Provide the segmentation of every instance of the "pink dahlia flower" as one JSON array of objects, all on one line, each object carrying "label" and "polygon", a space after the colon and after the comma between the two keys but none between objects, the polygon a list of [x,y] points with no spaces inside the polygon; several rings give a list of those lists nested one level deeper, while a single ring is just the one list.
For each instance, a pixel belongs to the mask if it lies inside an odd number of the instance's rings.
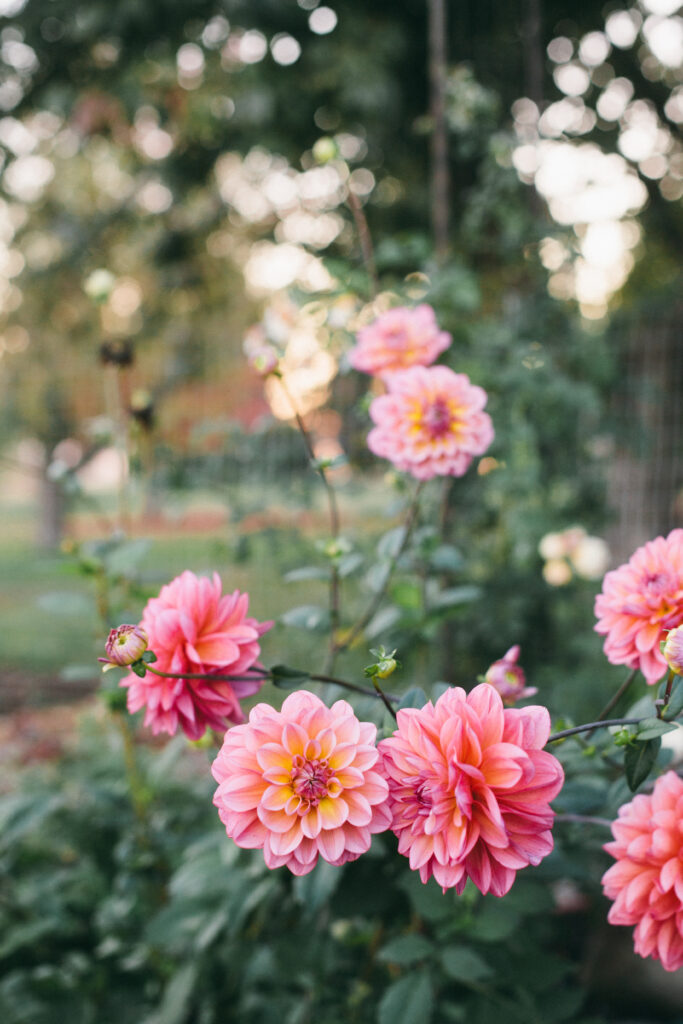
[{"label": "pink dahlia flower", "polygon": [[406,471],[419,480],[426,480],[438,475],[462,476],[467,470],[474,456],[482,454],[492,442],[494,433],[490,418],[483,410],[487,400],[486,392],[480,387],[471,385],[467,375],[455,373],[445,366],[416,367],[388,377],[388,393],[374,399],[370,407],[370,416],[376,425],[368,436],[368,446],[374,454],[389,459],[398,469]]},{"label": "pink dahlia flower", "polygon": [[502,658],[493,663],[486,672],[484,679],[498,691],[505,705],[512,706],[520,699],[532,696],[538,692],[536,687],[526,687],[526,678],[523,668],[517,663],[520,652],[520,645],[513,645]]},{"label": "pink dahlia flower", "polygon": [[611,824],[614,840],[603,847],[617,860],[602,878],[605,895],[614,902],[607,918],[614,925],[634,925],[635,950],[640,956],[657,958],[668,972],[683,967],[683,781],[672,770],[657,779],[652,794],[641,794],[619,809],[617,820]]},{"label": "pink dahlia flower", "polygon": [[639,548],[627,563],[605,575],[602,593],[596,596],[595,611],[598,621],[594,630],[606,636],[603,648],[610,663],[640,669],[650,685],[655,684],[667,672],[667,664],[659,646],[668,631],[683,623],[683,529],[675,529],[666,538],[659,537]]},{"label": "pink dahlia flower", "polygon": [[371,324],[358,332],[356,345],[349,353],[350,364],[359,371],[380,376],[416,365],[428,366],[434,362],[438,355],[450,346],[452,338],[449,333],[439,330],[433,308],[425,303],[414,308],[404,307],[393,308],[382,314]]},{"label": "pink dahlia flower", "polygon": [[228,835],[241,847],[263,849],[265,862],[270,869],[286,865],[295,875],[304,875],[314,868],[319,856],[335,866],[357,858],[369,848],[372,834],[387,830],[391,820],[386,805],[388,784],[375,767],[379,756],[375,746],[376,726],[358,721],[347,701],[339,700],[330,708],[308,691],[299,691],[287,696],[280,711],[261,703],[251,710],[248,723],[229,730],[211,771],[219,784],[213,799]]},{"label": "pink dahlia flower", "polygon": [[270,628],[271,622],[260,623],[247,615],[249,596],[238,591],[222,596],[221,580],[215,572],[211,580],[186,571],[161,589],[159,596],[147,602],[140,624],[148,635],[150,647],[158,657],[152,668],[165,672],[179,674],[181,678],[161,678],[150,671],[142,678],[130,673],[120,684],[128,689],[127,705],[131,714],[146,707],[144,723],[155,734],[163,731],[173,735],[179,726],[193,740],[200,738],[207,728],[223,731],[229,722],[245,721],[238,699],[256,693],[264,681],[260,676],[230,682],[183,678],[182,673],[195,674],[242,675],[258,664],[260,635]]},{"label": "pink dahlia flower", "polygon": [[563,769],[555,757],[542,750],[550,733],[549,711],[539,706],[505,710],[500,695],[486,682],[466,694],[462,688],[450,688],[435,702],[418,709],[399,709],[397,731],[379,744],[390,793],[390,804],[399,852],[409,857],[410,865],[425,883],[433,875],[444,890],[454,886],[461,893],[469,876],[480,891],[502,896],[511,888],[516,871],[530,864],[537,865],[552,849],[553,812],[549,804],[563,786]]}]

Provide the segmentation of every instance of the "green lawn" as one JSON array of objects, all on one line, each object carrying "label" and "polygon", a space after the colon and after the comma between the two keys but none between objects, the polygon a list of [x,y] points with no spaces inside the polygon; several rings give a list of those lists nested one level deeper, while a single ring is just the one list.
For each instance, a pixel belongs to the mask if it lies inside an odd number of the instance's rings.
[{"label": "green lawn", "polygon": [[[100,678],[96,658],[102,651],[103,627],[96,608],[96,579],[79,571],[72,553],[44,553],[33,546],[34,514],[30,508],[0,506],[0,690],[10,672],[36,678],[35,698],[41,702],[50,699],[47,678],[69,678],[87,686],[88,676],[95,682]],[[250,593],[250,614],[260,620],[275,619],[295,605],[327,603],[327,585],[319,580],[283,582],[284,573],[307,564],[325,564],[314,544],[321,531],[311,530],[303,537],[295,527],[300,515],[292,511],[291,526],[265,527],[248,532],[240,521],[220,531],[151,537],[136,567],[137,584],[133,594],[113,593],[112,621],[133,621],[139,617],[145,600],[185,568],[200,573],[220,572],[226,592],[236,588]],[[265,664],[286,663],[322,671],[326,637],[278,624],[263,638],[262,657]],[[380,530],[392,525],[381,517],[382,498],[375,490],[374,505],[348,504],[346,519],[375,516]],[[346,660],[356,670],[367,659],[360,651]],[[261,508],[269,507],[262,492],[258,497]]]}]

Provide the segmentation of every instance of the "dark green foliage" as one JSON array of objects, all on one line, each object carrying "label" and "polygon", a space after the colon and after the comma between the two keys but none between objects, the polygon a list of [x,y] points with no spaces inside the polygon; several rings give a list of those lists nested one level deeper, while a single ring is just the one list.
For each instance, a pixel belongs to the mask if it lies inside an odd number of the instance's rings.
[{"label": "dark green foliage", "polygon": [[[320,862],[311,874],[295,879],[286,870],[268,871],[259,852],[241,851],[228,840],[211,804],[210,759],[178,737],[161,750],[138,748],[147,807],[141,819],[131,805],[118,737],[107,722],[88,722],[77,751],[60,764],[26,776],[21,788],[0,802],[0,1011],[9,1024],[58,1024],[65,1019],[85,1024],[222,1024],[279,1024],[283,1021],[331,1024],[476,1020],[493,1024],[501,1019],[549,1024],[574,1018],[586,1000],[600,1003],[576,984],[591,952],[589,934],[595,913],[604,913],[595,882],[606,861],[598,846],[562,824],[555,827],[558,850],[537,869],[524,870],[506,898],[482,897],[469,884],[462,895],[442,891],[432,880],[425,886],[396,852],[392,834],[377,837],[369,854],[342,869]],[[581,886],[584,911],[572,914],[569,933],[559,926],[552,887],[561,879]],[[594,1018],[596,1024],[614,1019],[608,1014]]]}]

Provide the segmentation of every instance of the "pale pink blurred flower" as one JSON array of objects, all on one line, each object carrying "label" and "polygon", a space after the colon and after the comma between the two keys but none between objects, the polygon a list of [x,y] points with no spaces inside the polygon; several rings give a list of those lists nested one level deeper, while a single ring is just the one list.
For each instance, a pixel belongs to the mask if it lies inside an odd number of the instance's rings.
[{"label": "pale pink blurred flower", "polygon": [[666,638],[662,653],[670,669],[677,675],[683,675],[683,626],[679,626],[669,632]]},{"label": "pale pink blurred flower", "polygon": [[[256,665],[260,653],[259,636],[273,625],[247,617],[249,596],[238,591],[223,597],[220,577],[214,572],[212,580],[186,571],[161,589],[159,596],[150,600],[144,610],[141,623],[149,638],[149,644],[156,655],[155,669],[180,675],[202,673],[241,676]],[[120,684],[128,688],[127,704],[131,714],[146,707],[144,723],[156,734],[163,731],[173,735],[179,726],[190,739],[197,740],[209,728],[223,731],[229,722],[243,722],[244,716],[238,700],[258,691],[263,681],[260,676],[227,682],[185,678],[160,678],[149,671],[142,679],[131,673]]]},{"label": "pale pink blurred flower", "polygon": [[106,658],[98,658],[98,661],[105,663],[104,671],[114,667],[121,667],[130,665],[140,659],[146,650],[149,642],[147,634],[140,625],[123,624],[111,630],[105,645]]},{"label": "pale pink blurred flower", "polygon": [[513,884],[516,871],[530,864],[537,865],[552,849],[553,812],[549,804],[563,786],[563,768],[554,756],[542,750],[550,733],[550,718],[546,708],[504,709],[500,695],[486,682],[466,694],[462,688],[450,688],[435,702],[418,709],[398,710],[398,730],[379,744],[390,792],[390,804],[399,852],[409,857],[410,865],[425,883],[432,875],[444,890],[454,886],[461,893],[469,876],[481,892],[503,896]]},{"label": "pale pink blurred flower", "polygon": [[440,353],[449,347],[452,339],[449,333],[439,330],[433,308],[425,303],[414,308],[397,307],[380,314],[375,321],[358,332],[356,345],[349,353],[349,360],[355,369],[373,375],[381,376],[416,365],[430,366]]},{"label": "pale pink blurred flower", "polygon": [[671,771],[657,779],[652,794],[641,794],[619,809],[617,820],[611,824],[615,840],[603,848],[617,860],[602,878],[605,895],[614,902],[607,918],[613,925],[635,925],[634,936],[635,952],[642,956],[660,960],[665,970],[673,971],[683,967],[683,782],[675,772]]},{"label": "pale pink blurred flower", "polygon": [[286,865],[296,876],[309,873],[320,857],[336,866],[357,858],[369,848],[372,834],[386,830],[391,822],[387,806],[388,784],[375,767],[379,757],[375,744],[376,726],[358,721],[350,705],[341,699],[328,709],[318,697],[304,690],[288,695],[280,711],[261,703],[250,712],[249,723],[229,729],[211,771],[219,784],[213,799],[229,837],[241,847],[263,849],[265,862],[270,869]]},{"label": "pale pink blurred flower", "polygon": [[387,380],[389,392],[374,399],[370,407],[370,416],[376,425],[368,436],[368,446],[374,454],[388,459],[400,470],[406,471],[419,480],[426,480],[438,475],[461,476],[468,470],[474,456],[482,454],[492,442],[494,433],[490,418],[483,410],[487,400],[486,392],[480,387],[471,384],[467,375],[455,373],[445,366],[417,367],[391,375]]},{"label": "pale pink blurred flower", "polygon": [[505,705],[512,706],[520,699],[532,696],[538,692],[536,687],[525,687],[526,677],[523,668],[517,663],[520,652],[520,645],[513,645],[503,657],[492,664],[485,674],[484,681],[493,686],[500,695]]},{"label": "pale pink blurred flower", "polygon": [[666,672],[667,664],[658,646],[668,631],[683,623],[683,529],[675,529],[666,537],[659,537],[639,548],[627,563],[605,575],[602,593],[596,596],[595,611],[598,621],[594,630],[606,636],[603,648],[610,663],[640,669],[650,685],[655,684]]}]

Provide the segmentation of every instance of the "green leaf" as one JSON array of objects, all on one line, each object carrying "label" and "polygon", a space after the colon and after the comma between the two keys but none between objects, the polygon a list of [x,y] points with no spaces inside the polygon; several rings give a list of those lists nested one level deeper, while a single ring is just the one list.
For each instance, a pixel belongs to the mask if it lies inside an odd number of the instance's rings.
[{"label": "green leaf", "polygon": [[656,718],[648,718],[641,721],[638,726],[637,737],[638,741],[642,741],[654,739],[677,728],[675,724],[666,722]]},{"label": "green leaf", "polygon": [[186,1020],[193,992],[198,974],[198,965],[192,960],[177,969],[166,988],[159,1009],[146,1019],[144,1024],[181,1024]]},{"label": "green leaf", "polygon": [[59,673],[60,680],[70,683],[77,683],[95,680],[99,674],[98,669],[95,665],[89,664],[71,664],[63,668]]},{"label": "green leaf", "polygon": [[293,889],[296,900],[309,912],[315,912],[328,902],[337,888],[343,876],[343,867],[331,865],[320,858],[315,868],[306,875],[295,877],[293,884]]},{"label": "green leaf", "polygon": [[429,956],[433,950],[433,944],[420,934],[410,934],[397,937],[389,942],[378,951],[378,957],[381,961],[405,966],[409,966]]},{"label": "green leaf", "polygon": [[472,981],[480,981],[491,976],[493,972],[491,967],[476,952],[465,946],[451,946],[442,951],[441,960],[445,973],[454,980],[466,983]]},{"label": "green leaf", "polygon": [[629,787],[633,793],[647,777],[655,763],[661,744],[661,738],[657,738],[631,744],[625,748],[624,767]]},{"label": "green leaf", "polygon": [[353,552],[340,557],[337,568],[339,576],[344,578],[349,576],[363,565],[364,561],[364,556],[358,552]]},{"label": "green leaf", "polygon": [[365,628],[364,632],[366,639],[371,640],[394,627],[400,620],[402,616],[401,609],[393,605],[390,605],[377,612]]},{"label": "green leaf", "polygon": [[395,603],[403,608],[410,609],[420,609],[422,602],[422,593],[419,585],[410,581],[402,581],[391,587],[391,598]]},{"label": "green leaf", "polygon": [[426,884],[422,883],[419,876],[416,872],[405,872],[398,881],[398,887],[406,893],[412,907],[418,915],[428,921],[436,921],[453,918],[455,911],[455,902],[452,892],[444,894],[436,882],[432,879]]},{"label": "green leaf", "polygon": [[305,566],[287,572],[283,577],[283,581],[287,583],[311,580],[327,580],[330,574],[328,569],[317,566]]},{"label": "green leaf", "polygon": [[444,544],[437,547],[432,553],[429,559],[430,564],[433,569],[438,572],[448,572],[455,573],[461,570],[464,564],[464,560],[459,550],[453,546]]},{"label": "green leaf", "polygon": [[85,595],[79,592],[66,592],[51,592],[43,594],[37,600],[38,608],[56,615],[90,618],[93,610],[93,601]]},{"label": "green leaf", "polygon": [[130,669],[140,678],[144,678],[146,674],[146,669],[145,664],[139,661],[130,665]]},{"label": "green leaf", "polygon": [[473,585],[468,585],[459,587],[450,588],[440,591],[432,600],[433,607],[438,608],[447,608],[472,602],[480,598],[482,593],[481,588]]},{"label": "green leaf", "polygon": [[520,921],[520,915],[516,910],[508,906],[506,901],[494,897],[494,901],[485,901],[475,912],[474,922],[469,933],[472,937],[485,942],[498,942],[509,937],[518,928]]},{"label": "green leaf", "polygon": [[143,653],[142,657],[142,661],[146,663],[153,663],[158,660],[156,655],[153,650],[148,650]]},{"label": "green leaf", "polygon": [[294,687],[310,679],[310,674],[304,670],[300,670],[283,665],[277,665],[272,667],[271,671],[272,675],[272,682],[276,687],[285,689]]},{"label": "green leaf", "polygon": [[330,618],[328,610],[319,606],[311,605],[302,605],[291,609],[281,616],[281,620],[285,625],[316,632],[325,632],[329,627]]},{"label": "green leaf", "polygon": [[683,677],[677,676],[668,702],[662,711],[662,717],[667,720],[671,720],[677,717],[683,710]]},{"label": "green leaf", "polygon": [[429,698],[423,689],[419,687],[411,687],[402,695],[399,703],[396,709],[409,708],[422,708],[427,703]]},{"label": "green leaf", "polygon": [[378,1024],[429,1024],[434,1001],[430,975],[425,971],[408,973],[387,988],[379,1005],[377,1018]]},{"label": "green leaf", "polygon": [[405,526],[400,526],[390,530],[381,537],[378,543],[377,550],[380,557],[384,559],[393,559],[398,555],[405,537]]},{"label": "green leaf", "polygon": [[150,548],[150,541],[141,538],[136,540],[127,541],[119,545],[104,557],[105,566],[109,574],[113,576],[129,576],[135,571]]}]

